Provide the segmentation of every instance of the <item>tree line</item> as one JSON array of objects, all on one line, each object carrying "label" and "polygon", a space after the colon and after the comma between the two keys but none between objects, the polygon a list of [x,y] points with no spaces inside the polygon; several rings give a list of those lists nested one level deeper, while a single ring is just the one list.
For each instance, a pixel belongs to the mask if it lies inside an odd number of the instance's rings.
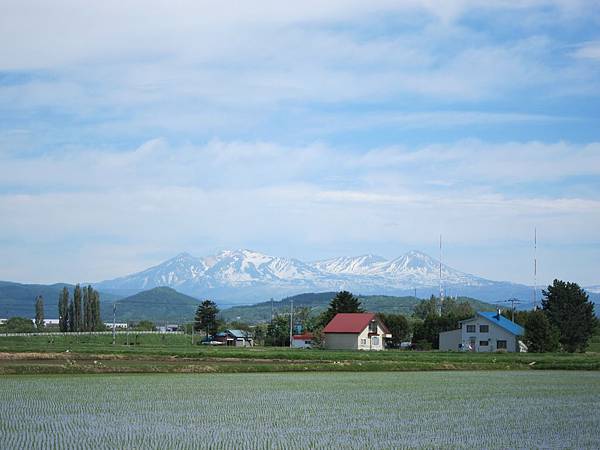
[{"label": "tree line", "polygon": [[524,340],[530,352],[550,352],[562,350],[569,352],[581,352],[585,351],[595,330],[599,326],[598,321],[594,314],[594,305],[589,299],[588,294],[575,283],[567,282],[555,279],[543,292],[542,308],[531,311],[522,311],[515,313],[515,321],[524,327],[525,331]]},{"label": "tree line", "polygon": [[58,305],[59,321],[59,328],[61,332],[101,331],[105,329],[100,314],[100,296],[98,291],[94,290],[91,285],[81,288],[79,284],[74,287],[72,299],[66,286],[59,295]]}]

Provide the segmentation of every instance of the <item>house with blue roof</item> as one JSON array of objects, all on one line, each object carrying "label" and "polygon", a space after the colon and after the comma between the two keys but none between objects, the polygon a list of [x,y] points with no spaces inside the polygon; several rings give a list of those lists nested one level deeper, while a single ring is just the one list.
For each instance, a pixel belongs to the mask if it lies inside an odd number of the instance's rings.
[{"label": "house with blue roof", "polygon": [[525,330],[519,325],[503,316],[498,312],[476,312],[475,317],[461,321],[459,329],[440,333],[439,340],[439,346],[440,350],[456,350],[480,352],[493,352],[497,351],[516,352],[523,352],[528,350],[521,340]]},{"label": "house with blue roof", "polygon": [[228,346],[245,347],[255,345],[251,334],[245,331],[236,329],[228,329],[216,334],[213,340],[221,343]]}]

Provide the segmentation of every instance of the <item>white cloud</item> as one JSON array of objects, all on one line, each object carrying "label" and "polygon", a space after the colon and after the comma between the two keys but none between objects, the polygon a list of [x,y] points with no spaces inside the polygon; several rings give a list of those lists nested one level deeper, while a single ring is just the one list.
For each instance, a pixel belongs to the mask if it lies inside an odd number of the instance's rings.
[{"label": "white cloud", "polygon": [[[568,178],[600,175],[600,145],[517,143],[491,145],[475,141],[413,149],[391,148],[355,153],[318,145],[294,148],[266,142],[251,143],[214,141],[202,146],[173,147],[159,138],[128,152],[83,151],[25,157],[5,153],[0,161],[0,217],[0,233],[6,241],[22,245],[5,245],[0,255],[7,262],[30,246],[50,249],[42,259],[47,262],[55,250],[64,247],[82,261],[75,266],[69,257],[53,264],[53,275],[62,273],[61,279],[96,279],[121,275],[126,264],[132,271],[151,258],[167,257],[179,249],[203,254],[220,247],[246,246],[309,259],[355,242],[362,245],[423,247],[441,232],[458,245],[484,245],[491,239],[499,242],[523,239],[536,224],[543,229],[546,237],[558,243],[594,242],[600,222],[600,199],[597,195],[574,196]],[[513,183],[537,183],[553,187],[554,192],[510,191]],[[126,252],[141,252],[140,258],[121,258]],[[100,268],[93,264],[96,253],[104,259]],[[105,249],[121,246],[111,259]],[[5,265],[5,278],[15,270]],[[560,183],[567,183],[563,192]]]},{"label": "white cloud", "polygon": [[600,61],[600,41],[591,41],[593,42],[588,42],[581,45],[573,54],[576,58],[593,60],[596,61]]}]

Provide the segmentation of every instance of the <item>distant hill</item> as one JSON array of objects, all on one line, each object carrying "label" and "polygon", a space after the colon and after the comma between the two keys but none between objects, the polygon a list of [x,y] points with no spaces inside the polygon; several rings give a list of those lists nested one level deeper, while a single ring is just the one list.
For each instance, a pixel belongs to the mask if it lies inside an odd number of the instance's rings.
[{"label": "distant hill", "polygon": [[[386,313],[402,314],[408,316],[412,315],[415,305],[423,299],[407,296],[403,297],[380,295],[358,295],[359,299],[363,308],[368,311]],[[322,293],[309,293],[288,297],[282,300],[273,302],[273,314],[289,314],[292,299],[294,304],[294,308],[307,307],[311,309],[311,314],[317,315],[326,310],[331,300],[337,292],[326,292]],[[269,321],[271,317],[272,302],[268,301],[246,306],[236,306],[221,311],[221,317],[228,321],[238,320],[252,324]],[[466,297],[459,297],[457,301],[467,301],[477,310],[489,311],[495,309],[494,305]]]},{"label": "distant hill", "polygon": [[[58,318],[58,306],[57,308],[59,294],[65,286],[69,289],[72,298],[74,286],[70,284],[60,283],[50,285],[36,284],[24,284],[4,281],[0,281],[0,318],[7,318],[17,316],[29,318],[33,318],[35,314],[35,299],[39,294],[44,298],[45,314],[45,318]],[[104,309],[108,305],[122,297],[114,294],[100,292],[101,308]]]},{"label": "distant hill", "polygon": [[[198,299],[182,294],[171,288],[167,287],[157,287],[119,300],[115,302],[116,308],[116,321],[119,322],[149,320],[156,323],[189,321],[193,319],[196,310],[200,302]],[[108,322],[112,321],[112,309],[102,310],[102,317],[104,321]]]}]

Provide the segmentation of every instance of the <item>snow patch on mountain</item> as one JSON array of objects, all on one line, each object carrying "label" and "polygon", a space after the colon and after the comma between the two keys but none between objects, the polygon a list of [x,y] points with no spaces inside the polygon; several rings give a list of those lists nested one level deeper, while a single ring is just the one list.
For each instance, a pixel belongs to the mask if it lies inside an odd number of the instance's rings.
[{"label": "snow patch on mountain", "polygon": [[[360,293],[390,294],[411,292],[418,288],[423,295],[439,291],[440,261],[418,251],[411,251],[400,257],[390,260],[371,254],[352,257],[340,257],[308,263],[295,259],[273,256],[246,249],[224,251],[200,259],[187,253],[182,253],[160,264],[135,274],[95,284],[98,289],[138,291],[160,286],[168,286],[187,294],[199,297],[207,296],[244,302],[253,299],[261,299],[305,292],[331,291],[345,289]],[[515,296],[514,290],[526,287],[510,283],[496,282],[471,275],[441,264],[443,289],[451,288],[454,293],[460,292],[473,295],[479,288],[487,288],[496,298],[508,290]]]}]

